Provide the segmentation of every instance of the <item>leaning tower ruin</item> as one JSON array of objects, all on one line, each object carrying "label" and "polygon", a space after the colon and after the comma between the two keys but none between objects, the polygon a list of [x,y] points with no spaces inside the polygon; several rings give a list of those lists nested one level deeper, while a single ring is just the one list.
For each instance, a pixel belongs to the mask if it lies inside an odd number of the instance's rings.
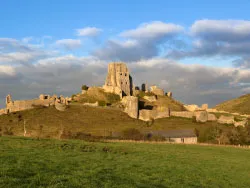
[{"label": "leaning tower ruin", "polygon": [[118,94],[122,97],[124,96],[128,96],[132,95],[132,86],[133,86],[132,82],[132,78],[129,73],[129,71],[125,63],[120,63],[110,63],[108,66],[108,73],[106,78],[105,85],[102,87],[108,92],[112,92]]}]

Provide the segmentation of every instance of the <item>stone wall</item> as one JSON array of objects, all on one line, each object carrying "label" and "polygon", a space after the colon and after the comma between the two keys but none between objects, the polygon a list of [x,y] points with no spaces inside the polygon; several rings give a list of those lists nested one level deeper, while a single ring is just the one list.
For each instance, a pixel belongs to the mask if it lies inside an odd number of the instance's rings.
[{"label": "stone wall", "polygon": [[156,111],[155,110],[151,110],[143,109],[141,110],[139,110],[139,119],[143,121],[150,121],[154,119],[155,119],[156,115]]},{"label": "stone wall", "polygon": [[[6,109],[2,110],[1,111],[7,113],[15,112],[30,109],[36,108],[34,107],[38,106],[48,106],[55,105],[55,101],[56,102],[63,104],[68,105],[69,98],[65,98],[62,96],[58,97],[58,99],[56,95],[54,95],[53,96],[41,94],[38,99],[22,100],[17,100],[13,101],[10,94],[6,98]],[[1,116],[1,112],[0,113]]]},{"label": "stone wall", "polygon": [[171,111],[170,114],[170,116],[180,117],[187,118],[193,118],[194,114],[194,112],[184,111]]},{"label": "stone wall", "polygon": [[151,86],[150,89],[153,94],[161,96],[164,96],[164,90],[160,88],[159,88],[156,86]]},{"label": "stone wall", "polygon": [[[132,89],[133,85],[132,82],[132,78],[129,73],[128,69],[125,63],[110,63],[108,66],[108,73],[106,78],[105,85],[104,88],[108,89],[110,88],[106,87],[105,86],[110,86],[114,88],[117,87],[122,90],[122,96],[130,96],[132,93]],[[114,90],[116,89],[111,89]]]},{"label": "stone wall", "polygon": [[139,110],[138,103],[138,97],[131,96],[127,96],[123,98],[122,101],[122,102],[125,107],[124,112],[128,114],[131,117],[137,119],[138,117]]},{"label": "stone wall", "polygon": [[208,121],[208,115],[207,111],[197,111],[196,113],[195,111],[196,122],[199,122],[204,123]]},{"label": "stone wall", "polygon": [[6,114],[6,112],[7,114],[6,109],[0,109],[0,115]]},{"label": "stone wall", "polygon": [[164,109],[166,110],[160,110],[156,109],[152,110],[145,109],[139,110],[139,119],[145,121],[150,121],[154,119],[165,118],[170,117],[170,112],[168,108]]},{"label": "stone wall", "polygon": [[30,109],[34,108],[36,106],[47,106],[54,105],[54,100],[50,99],[43,100],[39,99],[33,99],[31,100],[19,100],[13,101],[7,104],[6,103],[6,108],[8,112],[14,112]]},{"label": "stone wall", "polygon": [[104,85],[103,88],[105,92],[113,93],[119,95],[120,97],[121,99],[123,95],[122,96],[122,92],[121,88],[120,88],[117,86],[112,86]]},{"label": "stone wall", "polygon": [[188,111],[193,112],[197,110],[198,109],[199,109],[198,105],[192,104],[190,105],[184,105],[185,109]]}]

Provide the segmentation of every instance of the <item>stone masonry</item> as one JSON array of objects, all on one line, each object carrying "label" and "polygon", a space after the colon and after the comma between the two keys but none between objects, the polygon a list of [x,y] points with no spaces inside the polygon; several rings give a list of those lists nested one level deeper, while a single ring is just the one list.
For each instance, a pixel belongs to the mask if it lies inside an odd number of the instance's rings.
[{"label": "stone masonry", "polygon": [[103,87],[103,89],[107,92],[112,92],[117,94],[121,96],[121,97],[126,96],[131,96],[132,94],[132,90],[133,86],[132,81],[132,77],[131,77],[128,69],[125,63],[110,63],[108,66],[108,73],[106,79],[105,84]]},{"label": "stone masonry", "polygon": [[138,102],[138,97],[131,96],[127,96],[123,98],[122,101],[122,102],[125,107],[124,112],[128,114],[130,117],[135,118],[137,119],[139,114],[138,115],[139,111]]}]

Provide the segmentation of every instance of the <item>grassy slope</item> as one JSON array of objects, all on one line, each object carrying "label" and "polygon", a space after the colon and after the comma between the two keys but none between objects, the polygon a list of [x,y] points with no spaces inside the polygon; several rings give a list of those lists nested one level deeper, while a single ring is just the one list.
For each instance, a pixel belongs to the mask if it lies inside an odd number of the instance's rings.
[{"label": "grassy slope", "polygon": [[[136,128],[140,130],[158,130],[181,129],[197,128],[197,129],[201,130],[216,124],[216,122],[208,122],[204,124],[193,123],[191,119],[181,118],[175,118],[175,117],[159,119],[155,121],[153,125],[148,127],[146,123],[140,120],[130,118],[129,116],[121,111],[107,107],[100,107],[96,108],[78,105],[72,105],[64,112],[57,111],[54,107],[37,109],[23,111],[15,114],[4,115],[0,116],[0,127],[3,133],[8,128],[12,128],[12,132],[16,135],[23,135],[23,129],[24,119],[26,122],[26,127],[27,133],[31,133],[35,138],[40,131],[40,127],[42,124],[42,137],[52,137],[57,138],[61,130],[63,129],[66,131],[91,133],[92,135],[107,136],[108,132],[112,131],[115,132],[119,132],[125,129],[130,128]],[[21,118],[20,122],[17,120]]]},{"label": "grassy slope", "polygon": [[41,140],[25,138],[11,137],[0,137],[0,187],[102,187],[213,187],[249,187],[250,181],[250,173],[249,175],[250,164],[249,160],[250,156],[249,150],[237,148],[188,145],[154,144],[130,143],[92,143],[74,140],[69,141],[49,140]]},{"label": "grassy slope", "polygon": [[184,105],[177,101],[172,98],[166,97],[168,96],[158,96],[157,99],[158,100],[154,102],[150,102],[144,99],[139,99],[144,102],[145,102],[144,106],[165,106],[169,108],[173,111],[184,111]]},{"label": "grassy slope", "polygon": [[105,91],[101,88],[95,87],[90,87],[85,94],[79,94],[81,95],[77,97],[73,97],[75,98],[73,99],[79,103],[86,103],[84,102],[95,103],[97,100],[98,102],[102,101],[108,103],[115,103],[119,101],[120,101],[120,96],[112,93],[103,92]]},{"label": "grassy slope", "polygon": [[238,98],[227,101],[224,102],[215,106],[215,107],[217,110],[221,110],[229,112],[237,112],[243,114],[250,114],[250,107],[249,109],[250,103],[250,94],[246,94],[248,95],[244,95]]}]

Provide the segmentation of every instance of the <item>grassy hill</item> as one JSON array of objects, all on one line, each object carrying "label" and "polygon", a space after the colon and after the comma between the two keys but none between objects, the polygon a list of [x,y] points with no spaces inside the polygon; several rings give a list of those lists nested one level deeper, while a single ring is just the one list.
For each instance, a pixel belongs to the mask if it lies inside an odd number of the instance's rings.
[{"label": "grassy hill", "polygon": [[39,135],[42,137],[58,138],[62,130],[66,132],[70,131],[73,133],[80,132],[89,133],[98,136],[106,136],[110,134],[110,132],[119,132],[131,128],[135,128],[142,131],[145,130],[158,130],[181,129],[196,128],[209,126],[214,124],[212,121],[205,124],[193,123],[192,120],[183,118],[167,118],[155,120],[152,125],[140,120],[131,118],[125,113],[118,109],[110,107],[90,107],[77,104],[68,106],[70,107],[65,112],[57,111],[54,107],[44,108],[38,108],[0,116],[0,129],[4,132],[11,132],[15,135],[21,136],[24,132],[24,123],[28,134],[29,133],[35,137]]},{"label": "grassy hill", "polygon": [[157,96],[157,101],[154,102],[150,102],[142,98],[139,99],[142,104],[143,102],[143,106],[150,107],[155,108],[153,107],[161,106],[170,108],[173,111],[185,111],[184,105],[179,102],[175,100],[174,99],[167,96]]},{"label": "grassy hill", "polygon": [[215,106],[214,108],[218,109],[216,110],[221,110],[229,112],[236,112],[242,114],[250,114],[250,94],[249,94],[241,96],[241,97],[226,101],[222,103]]},{"label": "grassy hill", "polygon": [[110,105],[114,103],[116,103],[120,101],[120,96],[112,93],[104,92],[105,91],[101,88],[97,87],[89,87],[85,94],[81,94],[73,97],[73,100],[78,103],[87,103],[85,102],[92,103],[96,103],[94,102],[98,101],[99,105],[106,105],[106,104]]},{"label": "grassy hill", "polygon": [[250,155],[249,149],[236,148],[192,145],[160,144],[130,143],[122,143],[88,142],[76,140],[63,141],[50,139],[39,139],[11,137],[0,137],[0,162],[1,166],[0,175],[0,187],[99,187],[146,187],[216,187],[249,187],[250,183],[249,173],[250,165],[249,159]]},{"label": "grassy hill", "polygon": [[[108,107],[90,107],[77,104],[68,106],[70,107],[64,112],[58,111],[53,107],[45,108],[38,108],[0,116],[0,135],[9,135],[24,136],[24,127],[26,130],[27,136],[38,138],[80,138],[74,135],[90,134],[93,136],[113,136],[114,134],[123,132],[129,129],[136,129],[141,132],[148,132],[152,130],[160,130],[164,131],[176,129],[192,129],[198,131],[198,140],[201,142],[205,142],[218,143],[218,134],[220,134],[222,139],[221,143],[242,144],[249,142],[245,140],[249,138],[248,134],[250,133],[250,127],[243,129],[236,129],[233,125],[229,126],[218,124],[215,122],[197,123],[190,119],[174,117],[158,119],[150,123],[150,124],[140,120],[130,118],[127,114],[116,108]],[[241,134],[243,138],[239,137]]]}]

